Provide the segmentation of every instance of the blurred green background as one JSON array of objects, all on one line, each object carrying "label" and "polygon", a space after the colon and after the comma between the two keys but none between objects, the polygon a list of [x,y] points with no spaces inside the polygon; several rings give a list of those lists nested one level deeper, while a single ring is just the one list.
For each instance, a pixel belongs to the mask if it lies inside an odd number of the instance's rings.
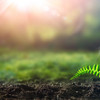
[{"label": "blurred green background", "polygon": [[100,64],[100,54],[97,52],[93,52],[73,51],[66,52],[44,51],[23,51],[19,51],[8,49],[2,49],[4,50],[0,50],[0,79],[5,80],[30,80],[37,81],[35,80],[44,81],[50,80],[61,81],[66,81],[70,80],[71,77],[76,73],[78,69],[87,65],[89,65],[93,66],[93,64]]},{"label": "blurred green background", "polygon": [[12,2],[9,0],[1,0],[0,3],[0,80],[29,80],[31,79],[35,81],[36,80],[54,80],[59,81],[68,80],[75,74],[78,69],[82,67],[87,65],[100,64],[100,47],[100,8],[99,3],[100,5],[100,0],[58,0],[52,1],[54,0],[48,0],[46,1],[42,0],[41,6],[39,0],[37,1],[39,2],[34,1],[34,6],[32,6],[31,0],[28,1],[28,3],[23,2],[19,0],[17,1]]}]

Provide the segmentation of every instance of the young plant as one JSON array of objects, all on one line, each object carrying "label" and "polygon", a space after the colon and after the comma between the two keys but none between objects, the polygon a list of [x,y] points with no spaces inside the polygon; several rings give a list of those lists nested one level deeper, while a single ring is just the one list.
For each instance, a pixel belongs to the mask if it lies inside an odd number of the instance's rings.
[{"label": "young plant", "polygon": [[98,76],[99,76],[100,79],[100,76],[99,65],[93,65],[93,67],[90,66],[86,66],[78,70],[77,73],[69,80],[72,80],[80,76],[81,75],[88,73],[88,74],[92,74]]}]

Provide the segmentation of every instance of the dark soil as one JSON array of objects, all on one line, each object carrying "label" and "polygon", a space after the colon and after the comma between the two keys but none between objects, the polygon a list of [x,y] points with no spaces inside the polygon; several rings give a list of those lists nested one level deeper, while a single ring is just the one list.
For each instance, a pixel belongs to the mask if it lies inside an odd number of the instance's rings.
[{"label": "dark soil", "polygon": [[0,82],[0,100],[100,100],[100,84],[99,82],[83,83],[78,82],[74,83],[59,83],[55,82],[49,83],[51,82],[45,83],[34,83],[30,82],[18,83],[8,83]]}]

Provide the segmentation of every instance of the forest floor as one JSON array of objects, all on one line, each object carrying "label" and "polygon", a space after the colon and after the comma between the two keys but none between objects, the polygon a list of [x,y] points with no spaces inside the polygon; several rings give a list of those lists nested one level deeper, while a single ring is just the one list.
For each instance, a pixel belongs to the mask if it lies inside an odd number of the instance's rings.
[{"label": "forest floor", "polygon": [[[95,64],[100,64],[100,58],[98,54],[98,52],[81,52],[83,51],[77,52],[52,52],[46,51],[48,52],[28,51],[24,51],[26,52],[21,51],[9,50],[5,51],[0,49],[0,93],[0,100],[100,100],[100,80],[92,81],[88,81],[93,78],[94,80],[95,76],[91,75],[90,76],[86,74],[85,76],[83,75],[74,80],[70,81],[70,79],[77,71],[79,69],[85,66],[91,65],[92,66]],[[87,82],[80,81],[80,79],[82,80],[86,80]],[[22,81],[26,79],[27,81]],[[28,80],[32,80],[30,81],[29,82]],[[1,81],[1,80],[5,80],[3,81]],[[15,82],[13,81],[16,80]],[[37,80],[39,81],[34,81]]]},{"label": "forest floor", "polygon": [[95,81],[97,82],[81,82],[83,83],[79,82],[69,83],[61,82],[63,83],[55,82],[40,83],[26,82],[8,83],[0,82],[0,100],[100,100],[100,81]]}]

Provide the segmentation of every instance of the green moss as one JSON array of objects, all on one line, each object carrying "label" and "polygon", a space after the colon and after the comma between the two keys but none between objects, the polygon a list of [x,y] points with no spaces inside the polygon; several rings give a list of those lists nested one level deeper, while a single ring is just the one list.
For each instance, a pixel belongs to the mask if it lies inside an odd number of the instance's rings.
[{"label": "green moss", "polygon": [[[7,79],[12,79],[12,78],[16,80],[25,80],[32,79],[34,81],[36,79],[53,80],[69,80],[72,75],[76,72],[78,68],[80,68],[81,64],[83,66],[93,64],[95,61],[94,57],[95,58],[97,57],[98,53],[94,52],[52,52],[46,51],[48,52],[32,51],[20,51],[10,50],[5,52],[4,50],[2,51],[0,51],[1,52],[0,59],[0,78]],[[96,62],[96,64],[100,63],[100,59],[99,58]]]}]

